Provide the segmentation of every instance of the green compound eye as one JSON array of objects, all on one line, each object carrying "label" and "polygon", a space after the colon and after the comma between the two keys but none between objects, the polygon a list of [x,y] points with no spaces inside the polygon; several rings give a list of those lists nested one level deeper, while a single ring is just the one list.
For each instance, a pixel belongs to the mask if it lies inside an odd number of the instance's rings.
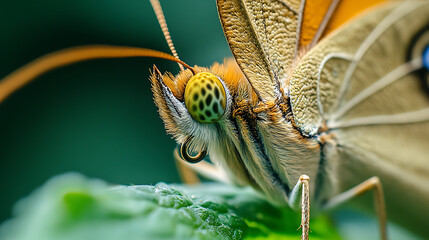
[{"label": "green compound eye", "polygon": [[204,123],[213,123],[220,119],[223,115],[225,111],[226,105],[226,95],[225,90],[222,84],[218,78],[213,74],[206,72],[202,72],[193,76],[188,82],[186,86],[184,100],[185,98],[185,104],[189,112],[193,118],[199,122]]}]

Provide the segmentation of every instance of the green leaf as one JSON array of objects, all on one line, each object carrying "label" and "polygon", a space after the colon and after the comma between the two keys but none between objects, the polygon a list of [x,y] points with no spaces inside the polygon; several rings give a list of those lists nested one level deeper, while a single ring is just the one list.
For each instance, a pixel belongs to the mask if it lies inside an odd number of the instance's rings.
[{"label": "green leaf", "polygon": [[[241,188],[217,184],[206,183],[198,186],[170,185],[159,183],[154,186],[111,186],[99,180],[90,180],[79,174],[66,174],[52,179],[28,197],[20,201],[15,207],[14,217],[0,226],[0,239],[9,240],[28,240],[33,239],[54,240],[64,240],[101,239],[105,240],[124,239],[130,240],[157,239],[245,239],[249,240],[270,239],[300,239],[300,231],[296,229],[300,226],[300,215],[287,208],[275,207],[265,200],[261,195],[249,188]],[[311,220],[311,239],[340,239],[327,216],[316,217]]]}]

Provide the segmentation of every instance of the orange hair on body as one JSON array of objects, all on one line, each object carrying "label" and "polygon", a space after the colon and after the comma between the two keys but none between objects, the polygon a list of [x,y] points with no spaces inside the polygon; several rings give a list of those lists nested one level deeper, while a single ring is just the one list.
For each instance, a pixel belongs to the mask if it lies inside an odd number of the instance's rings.
[{"label": "orange hair on body", "polygon": [[[234,102],[244,100],[249,100],[252,106],[256,105],[258,101],[257,95],[256,94],[236,63],[234,59],[230,58],[225,59],[223,64],[215,63],[209,68],[202,67],[196,66],[193,67],[195,73],[204,72],[208,72],[213,74],[217,76],[222,79],[228,88]],[[163,76],[163,81],[165,84],[171,91],[176,98],[183,102],[184,98],[185,89],[188,81],[194,74],[190,70],[181,71],[177,76],[173,76],[171,73],[165,73]]]}]

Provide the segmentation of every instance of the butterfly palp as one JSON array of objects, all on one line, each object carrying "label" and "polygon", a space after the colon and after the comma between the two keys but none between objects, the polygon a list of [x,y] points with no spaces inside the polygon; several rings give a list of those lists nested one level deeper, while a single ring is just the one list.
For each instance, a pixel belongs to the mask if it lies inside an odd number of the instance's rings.
[{"label": "butterfly palp", "polygon": [[206,72],[202,72],[191,77],[186,86],[185,90],[185,94],[184,98],[186,107],[193,118],[199,122],[204,123],[213,123],[217,121],[222,117],[225,112],[226,106],[226,95],[225,90],[221,82],[218,77],[213,74]]}]

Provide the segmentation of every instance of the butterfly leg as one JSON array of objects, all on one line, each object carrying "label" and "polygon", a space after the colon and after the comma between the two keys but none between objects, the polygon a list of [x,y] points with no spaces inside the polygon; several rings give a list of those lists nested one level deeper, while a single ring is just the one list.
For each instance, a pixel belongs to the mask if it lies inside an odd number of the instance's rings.
[{"label": "butterfly leg", "polygon": [[198,174],[212,180],[219,182],[230,184],[231,182],[227,175],[223,171],[214,165],[208,162],[203,160],[198,163],[190,163],[186,161],[180,156],[178,147],[174,152],[174,156],[177,168],[182,181],[187,184],[196,184],[201,182],[200,177],[199,179]]},{"label": "butterfly leg", "polygon": [[374,197],[375,205],[378,217],[381,237],[382,240],[387,240],[386,225],[386,212],[385,208],[384,195],[381,182],[379,178],[375,176],[348,190],[336,196],[328,201],[324,207],[326,209],[331,209],[345,202],[370,190],[374,190]]},{"label": "butterfly leg", "polygon": [[310,210],[309,187],[309,177],[306,175],[301,175],[297,183],[290,194],[289,199],[289,204],[293,209],[297,209],[301,206],[301,223],[300,228],[302,229],[302,233],[301,240],[308,240],[309,225],[310,215]]}]

